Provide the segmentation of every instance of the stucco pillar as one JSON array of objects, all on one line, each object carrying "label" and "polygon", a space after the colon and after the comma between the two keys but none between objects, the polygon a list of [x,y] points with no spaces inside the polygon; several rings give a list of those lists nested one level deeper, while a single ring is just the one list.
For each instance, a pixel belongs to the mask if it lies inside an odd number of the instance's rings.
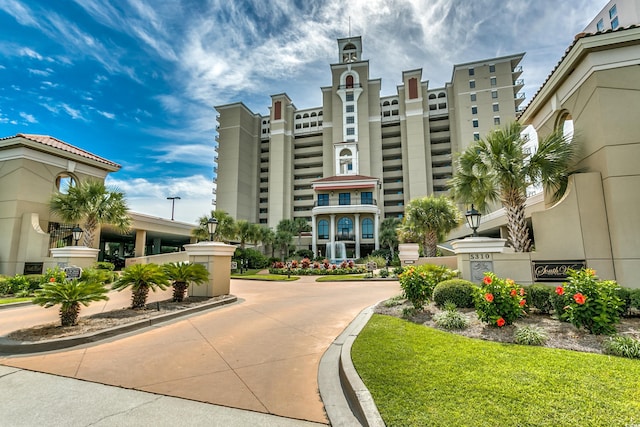
[{"label": "stucco pillar", "polygon": [[51,256],[57,264],[59,266],[63,268],[66,267],[71,266],[83,268],[91,267],[96,262],[100,251],[99,249],[89,248],[85,246],[68,246],[60,248],[50,248]]},{"label": "stucco pillar", "polygon": [[374,214],[374,247],[375,251],[380,249],[379,244],[379,223],[380,225],[379,213]]},{"label": "stucco pillar", "polygon": [[355,230],[355,257],[356,259],[360,258],[360,214],[355,213],[357,214],[354,214]]},{"label": "stucco pillar", "polygon": [[205,266],[209,273],[209,279],[206,285],[202,285],[198,286],[190,285],[189,290],[189,296],[201,296],[212,297],[222,295],[226,295],[230,293],[231,258],[236,249],[234,245],[229,245],[219,242],[202,242],[195,244],[190,244],[184,245],[190,263],[200,264]]},{"label": "stucco pillar", "polygon": [[336,228],[335,219],[335,214],[331,214],[330,217],[330,240],[331,254],[325,254],[327,258],[335,258],[335,232]]},{"label": "stucco pillar", "polygon": [[146,237],[146,231],[144,230],[136,230],[135,243],[135,247],[134,251],[135,257],[141,257],[145,255]]},{"label": "stucco pillar", "polygon": [[312,215],[311,228],[313,229],[311,230],[312,236],[312,247],[313,257],[315,258],[317,255],[317,243],[316,222],[316,215]]}]

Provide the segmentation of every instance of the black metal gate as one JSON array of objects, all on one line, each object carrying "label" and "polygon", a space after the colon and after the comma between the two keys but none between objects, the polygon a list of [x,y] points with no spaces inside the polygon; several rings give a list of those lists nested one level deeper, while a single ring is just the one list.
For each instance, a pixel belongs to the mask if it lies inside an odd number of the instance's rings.
[{"label": "black metal gate", "polygon": [[58,248],[67,246],[71,246],[73,242],[73,238],[72,229],[74,226],[74,224],[63,224],[52,222],[50,222],[48,228],[48,232],[50,236],[49,248]]}]

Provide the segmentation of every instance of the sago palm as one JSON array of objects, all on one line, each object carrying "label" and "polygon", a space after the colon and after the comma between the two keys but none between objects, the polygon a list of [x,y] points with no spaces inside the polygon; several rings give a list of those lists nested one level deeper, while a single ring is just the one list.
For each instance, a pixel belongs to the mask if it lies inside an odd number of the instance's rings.
[{"label": "sago palm", "polygon": [[179,302],[183,301],[186,290],[191,283],[199,285],[208,281],[209,277],[209,273],[203,265],[183,262],[182,262],[164,264],[162,267],[166,276],[172,282],[173,292],[173,302]]},{"label": "sago palm", "polygon": [[463,203],[474,203],[481,211],[486,211],[490,203],[500,202],[505,210],[509,238],[509,242],[516,252],[528,252],[532,247],[525,215],[526,190],[530,186],[541,185],[557,200],[564,192],[575,153],[574,145],[569,142],[560,128],[538,142],[538,149],[531,154],[525,147],[527,140],[522,134],[522,127],[516,121],[500,129],[494,130],[485,138],[472,144],[462,153],[457,161],[456,170],[450,184],[452,193],[457,200]]},{"label": "sago palm", "polygon": [[79,182],[77,185],[69,187],[66,194],[60,193],[54,194],[50,200],[50,211],[61,218],[66,223],[81,223],[84,232],[83,237],[83,246],[92,247],[98,226],[102,224],[110,224],[122,232],[126,232],[129,228],[131,222],[124,194],[114,189],[108,189],[101,180],[88,179]]},{"label": "sago palm", "polygon": [[79,280],[75,279],[70,281],[54,281],[43,284],[41,288],[35,292],[35,297],[31,302],[48,308],[56,305],[60,305],[59,313],[62,326],[72,326],[77,324],[80,308],[80,304],[87,306],[93,301],[108,300],[107,290],[101,282],[90,280]]},{"label": "sago palm", "polygon": [[437,248],[437,244],[446,234],[457,226],[461,219],[461,215],[459,211],[450,199],[443,197],[428,196],[427,197],[412,199],[405,208],[405,214],[400,229],[405,235],[412,235],[418,237],[422,245],[425,256],[430,257],[436,256]]},{"label": "sago palm", "polygon": [[168,287],[169,281],[163,270],[156,264],[134,264],[124,269],[120,277],[114,283],[112,289],[120,291],[131,286],[132,291],[132,309],[139,309],[145,308],[147,297],[150,289],[155,292],[157,288],[164,290]]}]

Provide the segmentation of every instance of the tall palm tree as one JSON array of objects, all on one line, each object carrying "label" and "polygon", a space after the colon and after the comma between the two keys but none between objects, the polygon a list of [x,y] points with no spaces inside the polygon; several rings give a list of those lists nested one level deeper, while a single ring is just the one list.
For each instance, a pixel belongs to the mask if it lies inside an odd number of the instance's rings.
[{"label": "tall palm tree", "polygon": [[542,184],[545,190],[556,200],[564,194],[575,156],[575,147],[563,133],[562,129],[556,130],[544,138],[539,139],[537,151],[530,153],[525,146],[527,140],[522,134],[522,126],[515,122],[500,129],[494,130],[483,139],[472,144],[462,153],[457,161],[455,174],[450,183],[453,196],[462,203],[473,203],[482,211],[486,211],[489,203],[500,202],[505,209],[509,242],[516,252],[527,252],[531,250],[531,242],[525,215],[526,190],[529,186]]},{"label": "tall palm tree", "polygon": [[35,296],[31,302],[48,308],[56,305],[60,305],[59,313],[61,322],[61,326],[72,326],[77,324],[80,308],[80,304],[88,306],[90,302],[109,299],[107,295],[108,290],[105,288],[103,283],[95,280],[79,280],[75,279],[70,281],[65,280],[60,282],[56,281],[46,283],[42,285],[41,289],[35,291]]},{"label": "tall palm tree", "polygon": [[388,246],[390,251],[390,256],[392,260],[394,257],[394,249],[398,244],[398,239],[397,230],[400,224],[400,220],[396,218],[386,218],[380,223],[379,232],[379,243],[383,246]]},{"label": "tall palm tree", "polygon": [[451,200],[445,197],[428,196],[426,197],[413,199],[406,205],[404,216],[401,227],[401,231],[417,237],[422,244],[425,256],[430,257],[436,256],[437,244],[446,234],[457,226],[461,219],[461,215],[459,211]]},{"label": "tall palm tree", "polygon": [[112,284],[112,289],[120,291],[128,287],[132,287],[132,304],[131,308],[136,309],[140,309],[145,308],[147,297],[150,290],[156,291],[156,287],[165,290],[169,284],[169,280],[161,268],[156,264],[150,264],[134,264],[124,269],[121,276]]},{"label": "tall palm tree", "polygon": [[209,234],[207,223],[211,217],[215,218],[218,222],[214,236],[214,240],[219,241],[225,241],[227,242],[235,237],[235,222],[233,218],[223,210],[212,210],[210,216],[205,215],[199,218],[198,221],[199,226],[192,230],[192,236],[196,238],[199,241],[208,241],[210,237]]},{"label": "tall palm tree", "polygon": [[311,227],[307,221],[304,218],[298,217],[293,220],[292,224],[292,228],[293,234],[297,235],[298,239],[297,245],[297,249],[300,249],[301,243],[301,236],[303,232],[307,232],[311,231]]},{"label": "tall palm tree", "polygon": [[96,231],[99,225],[106,224],[112,225],[122,232],[126,232],[129,228],[131,222],[124,194],[114,189],[108,189],[102,181],[94,179],[81,180],[77,185],[69,187],[66,194],[60,193],[54,194],[50,200],[50,209],[52,213],[59,216],[66,223],[82,223],[83,233],[83,246],[93,247]]},{"label": "tall palm tree", "polygon": [[285,230],[278,230],[275,235],[274,244],[276,246],[280,249],[282,261],[284,262],[287,257],[288,259],[289,253],[289,246],[293,238],[293,234],[289,231]]},{"label": "tall palm tree", "polygon": [[273,257],[274,252],[275,232],[271,228],[264,226],[260,226],[260,240],[264,246],[264,254],[265,256],[269,245],[271,248],[271,256]]},{"label": "tall palm tree", "polygon": [[183,301],[185,293],[190,283],[197,285],[207,282],[209,278],[209,273],[203,265],[185,262],[178,262],[174,263],[167,263],[162,266],[164,272],[168,279],[172,282],[173,292],[173,302],[179,302]]},{"label": "tall palm tree", "polygon": [[257,224],[251,223],[245,220],[239,220],[235,222],[235,236],[240,243],[240,248],[245,249],[246,242],[250,242],[255,244],[260,238],[260,229]]}]

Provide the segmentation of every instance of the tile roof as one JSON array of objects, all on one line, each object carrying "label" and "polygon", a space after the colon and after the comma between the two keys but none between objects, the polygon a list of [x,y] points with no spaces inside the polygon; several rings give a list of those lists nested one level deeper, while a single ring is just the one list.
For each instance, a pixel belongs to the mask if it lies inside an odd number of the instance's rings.
[{"label": "tile roof", "polygon": [[98,156],[55,138],[47,135],[27,134],[20,133],[14,136],[2,138],[4,140],[19,137],[50,147],[92,160],[119,169],[121,166],[104,158]]}]

